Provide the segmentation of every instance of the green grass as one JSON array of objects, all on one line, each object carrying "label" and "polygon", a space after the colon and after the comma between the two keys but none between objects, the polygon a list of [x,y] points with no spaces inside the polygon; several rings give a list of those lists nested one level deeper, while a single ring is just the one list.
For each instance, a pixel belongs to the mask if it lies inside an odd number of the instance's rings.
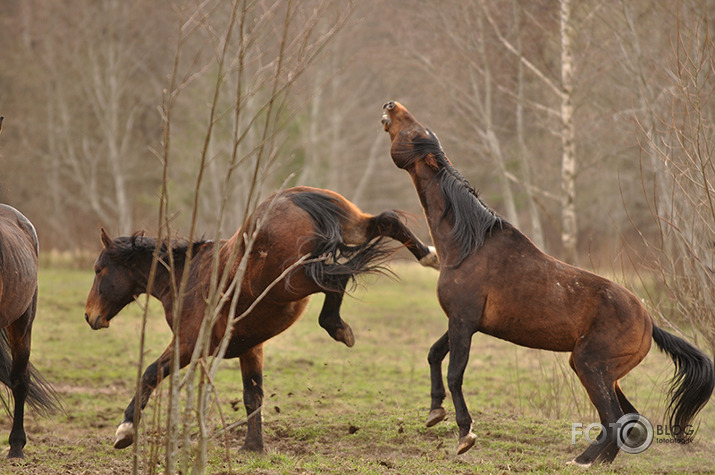
[{"label": "green grass", "polygon": [[[580,469],[564,464],[585,449],[586,441],[571,444],[571,424],[597,422],[597,417],[581,386],[568,368],[567,355],[527,349],[480,334],[475,336],[463,387],[478,439],[473,449],[461,456],[456,456],[457,430],[449,396],[446,402],[448,420],[428,430],[423,423],[429,408],[429,373],[426,357],[430,345],[446,330],[447,322],[435,299],[436,272],[409,264],[396,264],[394,270],[401,279],[371,278],[344,302],[342,314],[355,330],[357,342],[353,349],[333,341],[316,322],[323,296],[315,296],[304,316],[295,325],[266,344],[264,375],[264,432],[267,454],[258,455],[239,452],[245,433],[244,425],[228,433],[228,461],[223,436],[218,436],[209,453],[208,473],[273,474],[317,473],[322,474],[440,474],[525,472],[536,473],[582,473]],[[92,281],[92,271],[42,269],[39,313],[33,331],[32,361],[63,395],[67,412],[45,420],[30,414],[25,419],[29,438],[24,464],[16,465],[0,460],[0,473],[42,474],[67,473],[131,473],[132,450],[115,451],[111,444],[124,409],[134,392],[142,311],[134,304],[118,315],[108,330],[92,331],[84,321],[84,301]],[[698,419],[701,426],[696,441],[687,447],[657,443],[640,455],[619,454],[613,465],[590,470],[594,473],[708,473],[715,464],[715,405],[709,404]],[[653,350],[643,363],[624,379],[622,387],[633,403],[655,424],[662,422],[665,386],[674,369],[671,362]],[[239,360],[226,360],[218,374],[216,384],[222,412],[229,423],[244,419]],[[169,342],[170,334],[159,305],[151,304],[145,364],[156,358]],[[149,403],[143,422],[143,434],[150,433],[152,418],[165,412],[155,396],[166,397],[166,383]],[[1,447],[7,447],[10,420],[5,416],[0,427]],[[212,431],[222,426],[216,414],[209,425]]]}]

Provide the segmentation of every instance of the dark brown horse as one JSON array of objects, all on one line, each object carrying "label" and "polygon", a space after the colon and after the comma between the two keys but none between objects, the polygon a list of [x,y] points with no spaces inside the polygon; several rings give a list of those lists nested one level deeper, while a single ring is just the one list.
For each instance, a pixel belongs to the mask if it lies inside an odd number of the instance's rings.
[{"label": "dark brown horse", "polygon": [[[60,408],[59,399],[54,391],[37,372],[29,362],[31,346],[31,331],[37,308],[38,290],[38,257],[39,249],[37,236],[34,227],[28,219],[14,208],[0,204],[0,329],[0,381],[11,389],[14,401],[13,423],[9,439],[10,450],[7,458],[24,458],[23,449],[26,443],[26,436],[24,428],[24,407],[26,403],[41,413],[49,414]],[[8,408],[7,404],[3,399],[3,405]]]},{"label": "dark brown horse", "polygon": [[604,278],[559,261],[538,250],[528,238],[486,206],[464,177],[451,165],[435,135],[421,124],[398,102],[384,104],[382,122],[391,139],[391,155],[395,165],[410,174],[424,210],[441,265],[437,291],[439,301],[449,320],[448,330],[431,348],[428,358],[431,370],[431,409],[427,425],[434,425],[446,417],[442,404],[445,397],[441,366],[442,360],[450,353],[447,381],[453,399],[460,436],[458,453],[463,453],[474,444],[476,437],[471,431],[472,422],[462,392],[463,375],[468,361],[472,336],[477,331],[524,346],[555,351],[571,352],[570,363],[596,408],[607,432],[573,461],[582,465],[613,461],[626,434],[620,434],[618,421],[625,414],[638,413],[620,389],[618,381],[640,362],[649,351],[652,339],[675,363],[675,374],[670,392],[669,419],[673,434],[681,433],[711,397],[715,378],[712,360],[689,343],[658,328],[638,298],[622,287]]},{"label": "dark brown horse", "polygon": [[[336,340],[352,346],[355,340],[350,326],[341,319],[340,306],[349,281],[360,274],[378,269],[394,249],[386,248],[386,237],[399,241],[424,265],[438,266],[435,254],[406,227],[395,212],[388,211],[375,216],[363,213],[353,204],[337,193],[308,187],[299,187],[283,191],[265,200],[232,238],[220,244],[220,265],[224,266],[234,247],[239,246],[238,259],[245,253],[244,233],[258,220],[262,222],[249,255],[247,269],[243,277],[236,315],[241,315],[271,283],[302,258],[308,258],[278,282],[247,315],[235,323],[225,358],[240,358],[245,408],[248,415],[248,427],[244,449],[256,451],[263,450],[261,422],[263,342],[285,330],[294,323],[304,310],[311,294],[322,292],[325,298],[318,322]],[[139,235],[112,239],[102,230],[101,238],[104,248],[95,262],[95,279],[87,300],[85,318],[93,329],[104,328],[121,309],[145,291],[153,254],[157,244],[156,240]],[[168,324],[173,328],[173,318],[180,318],[179,350],[181,368],[189,363],[204,314],[211,273],[214,242],[187,243],[172,243],[176,282],[180,280],[187,251],[192,247],[188,286],[180,315],[174,315],[170,270],[160,265],[151,293],[162,302]],[[146,370],[142,379],[141,409],[145,406],[152,391],[169,372],[172,344]],[[117,432],[115,447],[122,448],[133,443],[135,403],[132,399]],[[212,331],[211,351],[215,350],[225,333],[229,309],[227,304]],[[235,275],[238,263],[228,269],[219,269]],[[167,248],[161,248],[161,259],[167,261]]]}]

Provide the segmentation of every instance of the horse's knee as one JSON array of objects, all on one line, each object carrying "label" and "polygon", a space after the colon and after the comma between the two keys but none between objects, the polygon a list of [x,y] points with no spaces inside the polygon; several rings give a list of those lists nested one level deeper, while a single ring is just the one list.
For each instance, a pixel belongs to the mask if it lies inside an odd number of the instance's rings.
[{"label": "horse's knee", "polygon": [[463,375],[460,374],[458,375],[449,374],[447,378],[447,383],[449,389],[453,394],[457,392],[461,392],[463,383]]},{"label": "horse's knee", "polygon": [[443,361],[444,357],[442,353],[439,348],[432,347],[429,351],[428,353],[427,360],[430,366],[437,364],[439,364]]},{"label": "horse's knee", "polygon": [[242,375],[244,399],[244,403],[247,409],[254,410],[262,404],[263,394],[263,382],[262,378],[263,358],[263,352],[262,347],[258,348],[254,348],[240,357],[240,363]]},{"label": "horse's knee", "polygon": [[428,363],[431,365],[435,364],[439,364],[442,362],[449,351],[449,343],[448,334],[446,333],[436,341],[431,347],[428,354]]},{"label": "horse's knee", "polygon": [[387,210],[382,212],[375,217],[377,223],[382,224],[388,223],[391,224],[395,222],[401,222],[398,214],[393,210]]}]

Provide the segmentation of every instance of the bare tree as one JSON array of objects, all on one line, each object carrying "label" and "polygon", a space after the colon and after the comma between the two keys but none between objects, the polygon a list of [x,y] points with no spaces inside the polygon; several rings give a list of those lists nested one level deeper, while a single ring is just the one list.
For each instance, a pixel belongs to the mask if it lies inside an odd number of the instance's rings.
[{"label": "bare tree", "polygon": [[[241,317],[236,310],[243,275],[256,229],[242,229],[246,250],[241,257],[238,253],[241,246],[234,246],[226,264],[219,266],[219,256],[226,219],[236,210],[232,204],[236,195],[232,191],[238,181],[241,185],[242,220],[255,209],[275,161],[282,131],[296,114],[289,101],[294,85],[320,55],[324,47],[344,25],[351,11],[351,5],[341,6],[330,0],[299,2],[236,0],[228,4],[219,0],[205,0],[188,8],[174,5],[179,22],[175,60],[170,85],[165,89],[162,109],[163,127],[163,148],[156,153],[163,164],[162,192],[160,197],[158,231],[159,238],[172,236],[174,223],[169,178],[172,168],[179,164],[174,143],[181,134],[181,122],[175,120],[187,104],[183,102],[193,88],[208,92],[209,109],[203,128],[203,140],[197,143],[194,184],[188,238],[192,242],[199,232],[199,213],[205,209],[201,204],[210,178],[209,188],[219,184],[220,194],[212,193],[210,199],[218,200],[213,216],[214,251],[210,286],[206,296],[206,310],[192,358],[183,376],[179,375],[179,318],[173,319],[174,346],[168,407],[165,453],[165,473],[205,473],[207,449],[214,436],[209,429],[217,392],[213,382],[230,340],[233,323]],[[179,281],[173,282],[173,314],[179,316],[187,287],[191,256],[190,250]],[[228,320],[222,341],[214,353],[210,352],[214,324],[228,307]],[[134,472],[139,473],[142,448],[136,443],[134,455]],[[140,392],[143,348],[141,348],[136,389]],[[199,442],[193,450],[191,435],[196,429]],[[218,174],[209,170],[213,162],[222,169]],[[153,474],[157,467],[150,459],[147,468]],[[169,261],[161,264],[174,268],[170,254]],[[155,254],[153,268],[159,265]],[[201,55],[204,47],[211,53]],[[148,317],[145,310],[143,325]]]},{"label": "bare tree", "polygon": [[[677,29],[669,62],[670,87],[654,102],[645,97],[648,106],[640,121],[644,154],[649,159],[644,170],[645,192],[649,200],[651,212],[658,231],[657,239],[648,240],[650,247],[659,257],[656,267],[650,269],[654,274],[659,275],[676,310],[675,319],[683,318],[703,335],[711,349],[715,354],[715,260],[713,250],[715,246],[715,113],[712,106],[715,95],[715,43],[711,35],[711,21],[708,9],[687,1],[678,10]],[[661,317],[668,318],[667,312],[660,309]]]},{"label": "bare tree", "polygon": [[559,6],[559,26],[560,76],[559,80],[552,78],[549,73],[527,58],[518,42],[516,46],[502,34],[496,20],[487,12],[487,16],[502,46],[519,60],[520,68],[524,68],[545,86],[545,90],[551,92],[553,97],[558,99],[560,107],[558,113],[549,101],[537,101],[534,105],[546,112],[547,116],[558,117],[560,123],[561,157],[561,238],[563,259],[574,264],[577,259],[577,242],[578,232],[576,220],[575,185],[576,178],[575,127],[573,113],[574,64],[572,47],[573,31],[570,0],[561,0]]},{"label": "bare tree", "polygon": [[561,105],[561,117],[562,129],[561,133],[562,151],[562,191],[561,212],[563,255],[564,259],[568,262],[575,263],[577,259],[577,227],[575,197],[576,164],[574,112],[573,105],[574,75],[574,63],[572,47],[574,33],[571,16],[571,0],[560,0],[560,28],[561,50],[561,89],[560,93]]},{"label": "bare tree", "polygon": [[145,47],[147,43],[152,44],[149,32],[156,31],[158,26],[136,21],[153,9],[153,3],[145,0],[103,0],[99,2],[86,2],[81,7],[75,6],[70,18],[63,4],[47,6],[56,14],[53,35],[41,38],[42,45],[37,54],[44,68],[48,91],[47,112],[47,128],[51,149],[46,158],[53,173],[52,188],[57,202],[64,200],[68,206],[91,210],[103,224],[115,227],[125,235],[133,230],[133,195],[136,191],[136,184],[143,182],[141,176],[152,163],[148,161],[147,143],[140,130],[147,125],[141,123],[149,108],[146,97],[151,94],[149,85],[156,85],[160,71],[149,69],[149,60],[160,56],[155,49]]}]

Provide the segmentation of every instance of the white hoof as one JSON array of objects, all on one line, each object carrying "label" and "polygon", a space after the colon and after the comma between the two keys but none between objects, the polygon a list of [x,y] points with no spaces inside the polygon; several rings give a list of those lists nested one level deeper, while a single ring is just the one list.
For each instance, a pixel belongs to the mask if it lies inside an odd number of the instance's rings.
[{"label": "white hoof", "polygon": [[129,422],[123,422],[118,428],[115,434],[116,438],[114,444],[114,448],[119,449],[125,448],[129,446],[133,443],[134,439],[134,427],[133,423]]},{"label": "white hoof", "polygon": [[440,269],[439,259],[436,250],[433,246],[428,246],[429,253],[418,261],[423,266],[428,267],[432,267],[436,269]]},{"label": "white hoof", "polygon": [[588,468],[591,467],[592,464],[590,463],[586,464],[577,462],[576,459],[570,460],[572,461],[567,462],[567,465],[572,465],[584,468]]}]

